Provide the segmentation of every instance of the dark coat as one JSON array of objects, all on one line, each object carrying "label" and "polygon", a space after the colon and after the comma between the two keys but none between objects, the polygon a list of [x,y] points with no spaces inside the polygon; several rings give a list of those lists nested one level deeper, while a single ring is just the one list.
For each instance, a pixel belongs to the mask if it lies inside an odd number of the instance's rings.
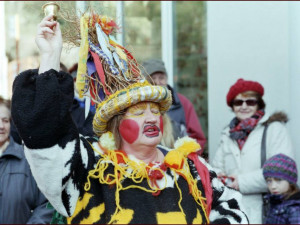
[{"label": "dark coat", "polygon": [[196,111],[191,101],[181,94],[176,92],[172,87],[168,85],[168,89],[172,92],[172,104],[170,108],[167,113],[171,120],[173,128],[173,134],[175,140],[180,137],[187,136],[187,135],[196,140],[200,144],[201,148],[201,153],[203,152],[206,141],[206,139],[200,123]]},{"label": "dark coat", "polygon": [[184,109],[177,94],[173,88],[168,85],[168,89],[171,91],[172,95],[172,104],[170,108],[167,113],[171,120],[172,125],[173,129],[173,135],[175,140],[181,137],[183,137],[187,135],[187,131],[185,118],[185,114]]},{"label": "dark coat", "polygon": [[46,208],[47,200],[38,188],[36,183],[33,177],[28,163],[25,157],[23,147],[14,142],[12,138],[10,138],[10,143],[0,158],[0,180],[1,178],[0,187],[0,224],[27,224],[25,223],[41,224],[50,223],[54,211]]},{"label": "dark coat", "polygon": [[300,224],[300,192],[297,192],[286,200],[283,199],[283,196],[273,195],[266,195],[265,198],[266,201],[269,202],[269,208],[266,219],[265,224]]},{"label": "dark coat", "polygon": [[77,99],[74,98],[73,103],[70,110],[71,111],[71,115],[73,119],[73,120],[78,128],[79,133],[83,135],[84,136],[94,136],[93,127],[92,122],[93,124],[93,120],[94,114],[92,111],[89,111],[87,118],[85,118],[85,109],[81,107]]}]

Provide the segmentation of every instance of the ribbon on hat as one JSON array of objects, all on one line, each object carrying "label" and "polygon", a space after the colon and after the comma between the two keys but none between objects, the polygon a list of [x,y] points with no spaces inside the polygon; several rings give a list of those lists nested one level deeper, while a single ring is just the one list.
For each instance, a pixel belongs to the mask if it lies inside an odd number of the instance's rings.
[{"label": "ribbon on hat", "polygon": [[[99,82],[96,82],[97,77],[95,77],[96,67],[94,62],[92,58],[92,56],[90,56],[87,62],[87,67],[88,75],[94,79],[91,79],[90,82],[90,94],[91,96],[90,101],[93,106],[95,103],[93,99],[95,99],[95,98],[96,93],[101,100],[102,100],[106,97],[105,96],[102,86],[97,83]],[[98,87],[97,92],[95,86],[97,86]]]},{"label": "ribbon on hat", "polygon": [[[132,72],[135,76],[139,76],[139,70],[137,65],[137,61],[136,60],[128,50],[114,41],[113,39],[109,39],[109,43],[114,47],[115,47],[117,52],[119,56],[127,62],[128,61],[128,68],[130,68]],[[126,59],[129,59],[129,62],[128,60]]]},{"label": "ribbon on hat", "polygon": [[127,81],[131,80],[127,78],[128,76],[128,72],[127,57],[123,50],[121,49],[119,44],[118,44],[113,36],[109,35],[109,43],[110,43],[112,48],[114,49],[113,56],[120,70],[121,70],[126,81]]},{"label": "ribbon on hat", "polygon": [[99,24],[97,22],[96,26],[96,30],[98,41],[102,50],[107,56],[112,63],[113,59],[111,51],[108,48],[107,46],[109,45],[109,40],[105,33],[102,30]]},{"label": "ribbon on hat", "polygon": [[109,42],[115,49],[120,58],[121,58],[126,61],[127,61],[127,58],[125,53],[123,52],[121,47],[117,42],[114,37],[115,36],[109,35]]},{"label": "ribbon on hat", "polygon": [[86,66],[88,55],[88,16],[86,15],[82,17],[81,16],[80,23],[81,41],[79,53],[79,57],[77,74],[75,86],[76,89],[79,94],[79,97],[82,98],[87,89],[86,80],[85,76],[87,72],[87,66]]},{"label": "ribbon on hat", "polygon": [[90,52],[94,60],[94,61],[98,75],[99,75],[100,81],[102,84],[106,95],[111,95],[111,94],[106,88],[106,83],[104,71],[100,60],[98,55],[92,51],[90,49]]},{"label": "ribbon on hat", "polygon": [[126,81],[130,81],[130,79],[128,79],[126,75],[127,73],[127,64],[125,60],[119,58],[118,54],[114,51],[113,54],[114,59],[118,66],[120,70],[121,70],[124,77]]},{"label": "ribbon on hat", "polygon": [[90,50],[98,54],[98,56],[102,58],[106,61],[109,66],[110,70],[111,70],[112,74],[117,75],[119,75],[119,73],[118,69],[114,66],[112,61],[109,58],[100,48],[95,45],[89,40],[88,40],[90,48]]}]

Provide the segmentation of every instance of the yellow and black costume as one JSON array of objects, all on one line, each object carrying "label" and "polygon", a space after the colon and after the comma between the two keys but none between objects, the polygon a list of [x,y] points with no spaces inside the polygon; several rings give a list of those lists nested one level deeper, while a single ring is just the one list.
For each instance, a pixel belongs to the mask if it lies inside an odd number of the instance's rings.
[{"label": "yellow and black costume", "polygon": [[[105,29],[97,23],[102,20],[96,17],[96,33],[102,37],[102,43],[97,45],[90,40],[87,33],[82,32],[80,63],[87,59],[87,66],[79,64],[77,89],[82,95],[86,90],[86,80],[81,80],[86,74],[95,81],[96,77],[100,78],[96,83],[88,82],[92,98],[98,105],[93,125],[95,133],[101,138],[80,136],[75,126],[69,111],[73,98],[73,78],[67,73],[50,70],[38,75],[38,70],[29,70],[22,73],[15,79],[13,89],[12,116],[19,133],[25,144],[25,154],[30,164],[32,172],[40,189],[59,213],[66,217],[68,223],[77,224],[105,224],[109,223],[129,224],[165,224],[248,223],[247,218],[240,206],[241,194],[235,190],[225,187],[218,179],[212,168],[200,157],[194,153],[201,147],[193,140],[188,137],[177,141],[173,150],[168,151],[161,147],[161,151],[165,153],[165,158],[163,163],[146,164],[132,156],[127,156],[125,152],[116,149],[112,135],[106,129],[107,122],[120,111],[140,102],[146,101],[157,102],[162,113],[166,111],[171,104],[171,94],[166,88],[151,85],[144,80],[140,73],[133,57],[123,48],[105,36]],[[88,18],[82,16],[81,23],[83,28],[91,23]],[[112,51],[111,58],[108,52]]]}]

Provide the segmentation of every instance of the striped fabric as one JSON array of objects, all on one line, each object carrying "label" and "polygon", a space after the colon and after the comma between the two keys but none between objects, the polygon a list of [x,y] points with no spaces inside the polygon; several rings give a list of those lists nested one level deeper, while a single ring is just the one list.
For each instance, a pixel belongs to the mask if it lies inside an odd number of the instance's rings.
[{"label": "striped fabric", "polygon": [[289,157],[283,154],[277,154],[270,158],[264,163],[263,170],[263,174],[265,178],[271,177],[274,178],[284,179],[293,184],[297,184],[297,169],[295,161]]},{"label": "striped fabric", "polygon": [[119,72],[117,68],[115,67],[113,62],[111,62],[111,61],[107,55],[98,47],[91,42],[89,38],[89,45],[91,50],[99,55],[99,57],[105,60],[108,64],[110,69],[112,73],[112,74],[117,75],[119,75]]}]

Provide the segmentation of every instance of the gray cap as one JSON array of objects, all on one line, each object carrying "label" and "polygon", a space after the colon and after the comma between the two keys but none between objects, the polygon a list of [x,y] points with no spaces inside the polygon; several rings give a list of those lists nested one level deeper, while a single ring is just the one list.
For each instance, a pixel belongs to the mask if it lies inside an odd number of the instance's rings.
[{"label": "gray cap", "polygon": [[162,72],[166,74],[167,76],[167,72],[163,61],[159,59],[151,59],[144,62],[143,62],[142,66],[143,66],[142,70],[142,74],[146,77],[146,76],[151,75],[154,73],[158,72]]}]

